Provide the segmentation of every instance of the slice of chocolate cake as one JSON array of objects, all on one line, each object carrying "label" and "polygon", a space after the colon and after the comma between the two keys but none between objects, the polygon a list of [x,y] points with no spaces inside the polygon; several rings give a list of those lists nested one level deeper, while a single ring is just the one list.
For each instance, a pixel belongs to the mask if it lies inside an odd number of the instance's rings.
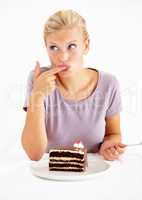
[{"label": "slice of chocolate cake", "polygon": [[61,148],[51,149],[49,152],[49,170],[55,171],[74,171],[78,172],[85,171],[87,167],[87,150],[83,145],[81,142],[76,142],[72,148]]}]

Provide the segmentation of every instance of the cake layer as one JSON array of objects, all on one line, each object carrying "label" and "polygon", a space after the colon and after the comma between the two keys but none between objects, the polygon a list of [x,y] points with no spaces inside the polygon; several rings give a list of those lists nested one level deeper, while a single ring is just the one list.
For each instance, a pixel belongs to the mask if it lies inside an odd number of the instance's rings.
[{"label": "cake layer", "polygon": [[84,152],[80,152],[82,153],[75,151],[77,152],[73,151],[51,151],[50,153],[50,157],[70,157],[83,159],[84,157]]},{"label": "cake layer", "polygon": [[83,164],[74,163],[72,162],[68,163],[70,162],[66,163],[58,162],[60,163],[54,162],[50,162],[49,165],[49,167],[55,167],[53,166],[58,167],[83,167],[85,166],[84,162]]},{"label": "cake layer", "polygon": [[69,171],[82,172],[86,169],[83,168],[72,168],[74,167],[68,168],[69,167],[65,168],[67,167],[61,168],[54,167],[50,168],[50,171]]},{"label": "cake layer", "polygon": [[85,160],[83,159],[74,158],[68,157],[70,158],[66,157],[50,157],[49,160],[51,162],[71,162],[84,163]]},{"label": "cake layer", "polygon": [[71,148],[56,148],[58,149],[54,148],[56,149],[52,149],[49,151],[56,152],[70,152],[74,153],[74,152],[82,154],[84,154],[85,148],[82,149],[74,147],[69,147]]}]

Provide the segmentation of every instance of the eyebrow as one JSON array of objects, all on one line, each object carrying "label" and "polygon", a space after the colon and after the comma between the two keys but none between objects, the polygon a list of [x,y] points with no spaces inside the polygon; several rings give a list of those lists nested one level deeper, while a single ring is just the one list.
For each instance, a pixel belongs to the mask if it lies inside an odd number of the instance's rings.
[{"label": "eyebrow", "polygon": [[[67,43],[68,44],[69,44],[73,42],[77,42],[77,40],[74,40]],[[50,42],[50,44],[59,45],[54,42]]]}]

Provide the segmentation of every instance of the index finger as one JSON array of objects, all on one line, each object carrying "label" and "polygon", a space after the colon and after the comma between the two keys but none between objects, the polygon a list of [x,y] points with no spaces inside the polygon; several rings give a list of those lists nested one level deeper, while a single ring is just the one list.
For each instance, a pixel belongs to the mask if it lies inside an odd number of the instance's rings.
[{"label": "index finger", "polygon": [[119,143],[115,146],[122,148],[128,147],[127,146],[127,145],[122,143]]},{"label": "index finger", "polygon": [[50,69],[48,72],[49,75],[53,75],[60,72],[61,71],[65,70],[67,68],[65,67],[57,67]]}]

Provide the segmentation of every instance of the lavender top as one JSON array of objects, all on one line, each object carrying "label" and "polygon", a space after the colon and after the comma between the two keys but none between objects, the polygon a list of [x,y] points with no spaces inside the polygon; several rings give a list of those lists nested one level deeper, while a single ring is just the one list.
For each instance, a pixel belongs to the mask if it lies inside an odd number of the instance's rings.
[{"label": "lavender top", "polygon": [[[99,77],[97,85],[91,94],[85,99],[78,101],[67,100],[62,96],[60,92],[57,88],[53,91],[51,95],[46,97],[44,102],[46,115],[45,116],[45,122],[48,141],[48,146],[46,152],[48,152],[50,148],[59,147],[71,147],[77,139],[81,140],[84,144],[89,152],[98,152],[99,146],[103,140],[105,133],[105,118],[110,117],[118,113],[122,110],[122,106],[120,93],[118,80],[114,75],[98,70],[91,68],[89,68],[98,72]],[[26,111],[29,104],[29,98],[32,90],[33,82],[33,75],[34,71],[32,70],[29,74],[27,82],[27,91],[24,105],[23,109]],[[42,67],[42,74],[50,68],[45,67]]]}]

